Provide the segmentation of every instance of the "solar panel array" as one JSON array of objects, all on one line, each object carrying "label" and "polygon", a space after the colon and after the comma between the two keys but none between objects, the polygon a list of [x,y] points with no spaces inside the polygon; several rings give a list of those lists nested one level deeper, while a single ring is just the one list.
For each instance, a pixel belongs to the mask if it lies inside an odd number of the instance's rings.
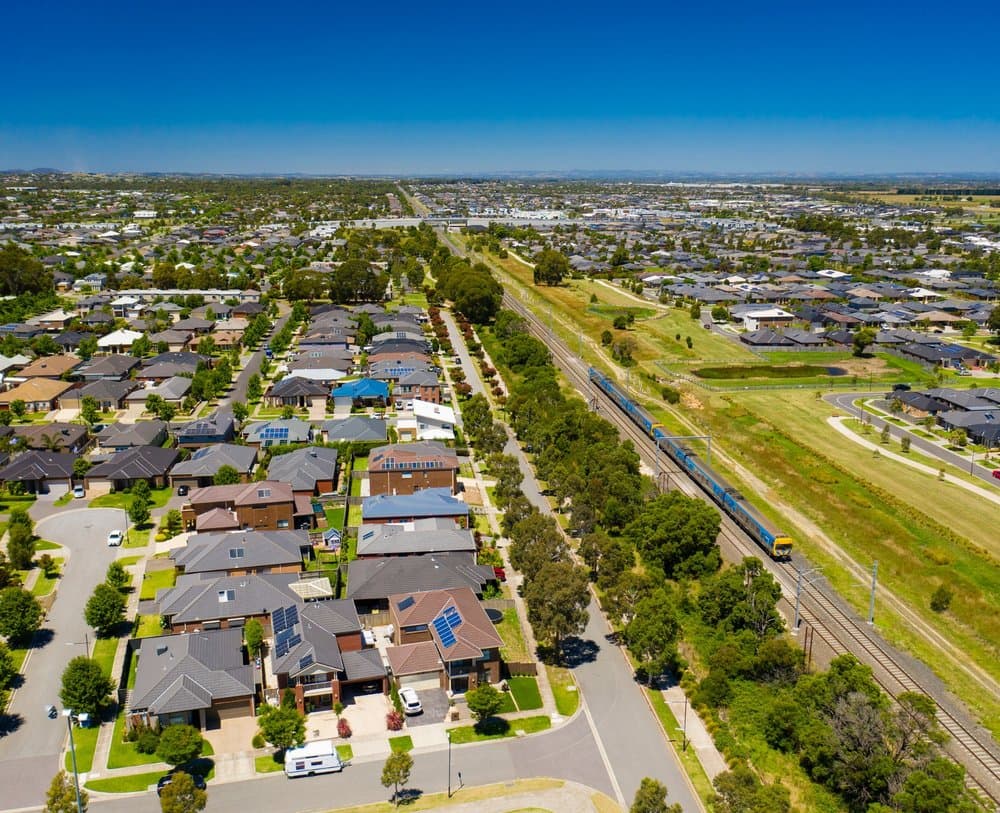
[{"label": "solar panel array", "polygon": [[403,611],[407,609],[415,603],[413,596],[408,596],[398,603],[397,606],[398,610]]},{"label": "solar panel array", "polygon": [[274,427],[268,426],[263,429],[260,436],[264,440],[287,440],[289,436],[289,427]]},{"label": "solar panel array", "polygon": [[285,617],[286,625],[289,627],[293,626],[298,623],[299,619],[297,608],[294,604],[285,609]]},{"label": "solar panel array", "polygon": [[299,659],[299,668],[303,669],[314,663],[314,658],[312,654],[308,654]]},{"label": "solar panel array", "polygon": [[272,612],[272,629],[275,634],[286,628],[284,609],[279,607]]},{"label": "solar panel array", "polygon": [[449,648],[455,644],[457,640],[454,632],[462,623],[462,618],[458,611],[455,607],[449,606],[436,616],[432,623],[444,647]]}]

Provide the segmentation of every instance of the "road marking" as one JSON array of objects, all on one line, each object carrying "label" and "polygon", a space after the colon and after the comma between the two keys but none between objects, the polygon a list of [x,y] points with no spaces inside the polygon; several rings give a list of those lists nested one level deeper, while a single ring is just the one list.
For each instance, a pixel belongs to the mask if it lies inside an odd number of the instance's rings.
[{"label": "road marking", "polygon": [[581,701],[584,714],[587,720],[600,755],[608,773],[611,782],[618,802],[624,808],[628,807],[620,786],[610,762],[601,738],[590,711],[583,692],[580,690],[579,695]]}]

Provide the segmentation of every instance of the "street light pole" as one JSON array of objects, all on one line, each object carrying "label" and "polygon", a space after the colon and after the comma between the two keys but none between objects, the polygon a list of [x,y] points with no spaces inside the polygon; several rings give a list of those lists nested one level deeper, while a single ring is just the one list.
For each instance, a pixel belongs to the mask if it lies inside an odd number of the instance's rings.
[{"label": "street light pole", "polygon": [[126,508],[122,508],[125,519],[125,523],[124,527],[125,537],[125,544],[127,545],[129,541],[129,521],[128,512]]},{"label": "street light pole", "polygon": [[452,773],[451,768],[451,759],[452,753],[451,748],[452,742],[451,731],[450,728],[447,732],[448,740],[448,770],[447,791],[447,795],[450,800],[452,794],[451,777]]},{"label": "street light pole", "polygon": [[64,709],[63,714],[67,719],[72,761],[76,802],[78,813],[83,813],[83,809],[80,792],[79,779],[75,749],[75,744],[72,726],[72,709]]}]

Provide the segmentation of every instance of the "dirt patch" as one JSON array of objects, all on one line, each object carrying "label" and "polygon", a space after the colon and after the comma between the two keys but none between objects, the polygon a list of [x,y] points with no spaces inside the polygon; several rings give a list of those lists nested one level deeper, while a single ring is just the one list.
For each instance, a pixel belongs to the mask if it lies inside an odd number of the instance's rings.
[{"label": "dirt patch", "polygon": [[837,361],[836,365],[845,370],[848,375],[866,376],[871,375],[879,375],[890,370],[890,366],[884,359],[876,357],[864,357],[860,358],[851,356],[853,357]]},{"label": "dirt patch", "polygon": [[467,504],[477,506],[482,506],[483,504],[481,492],[476,485],[468,484],[464,486],[464,500]]},{"label": "dirt patch", "polygon": [[683,406],[689,409],[700,410],[704,409],[704,404],[696,397],[692,393],[686,392],[682,394],[681,402]]}]

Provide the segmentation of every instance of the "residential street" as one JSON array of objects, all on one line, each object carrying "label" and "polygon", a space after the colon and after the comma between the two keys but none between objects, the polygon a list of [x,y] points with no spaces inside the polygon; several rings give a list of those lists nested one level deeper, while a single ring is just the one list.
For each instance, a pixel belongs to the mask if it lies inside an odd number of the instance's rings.
[{"label": "residential street", "polygon": [[233,386],[229,393],[219,400],[219,405],[224,406],[237,401],[247,402],[247,383],[253,374],[258,372],[265,357],[265,349],[271,337],[284,326],[290,316],[290,309],[287,313],[275,320],[271,330],[261,343],[260,349],[254,352],[243,369],[239,373]]},{"label": "residential street", "polygon": [[[83,608],[94,586],[103,580],[109,563],[118,556],[120,549],[106,546],[107,532],[116,528],[123,529],[125,518],[121,509],[70,509],[37,521],[36,530],[38,536],[66,546],[70,552],[52,609],[38,634],[44,644],[30,652],[24,668],[25,680],[14,696],[0,738],[0,786],[3,809],[40,805],[52,778],[59,768],[60,756],[68,733],[64,718],[48,719],[44,710],[50,703],[61,709],[59,694],[62,672],[71,657],[85,654],[84,635],[89,635],[92,648],[95,635],[83,619]],[[36,519],[49,507],[40,501],[31,510]]]}]

